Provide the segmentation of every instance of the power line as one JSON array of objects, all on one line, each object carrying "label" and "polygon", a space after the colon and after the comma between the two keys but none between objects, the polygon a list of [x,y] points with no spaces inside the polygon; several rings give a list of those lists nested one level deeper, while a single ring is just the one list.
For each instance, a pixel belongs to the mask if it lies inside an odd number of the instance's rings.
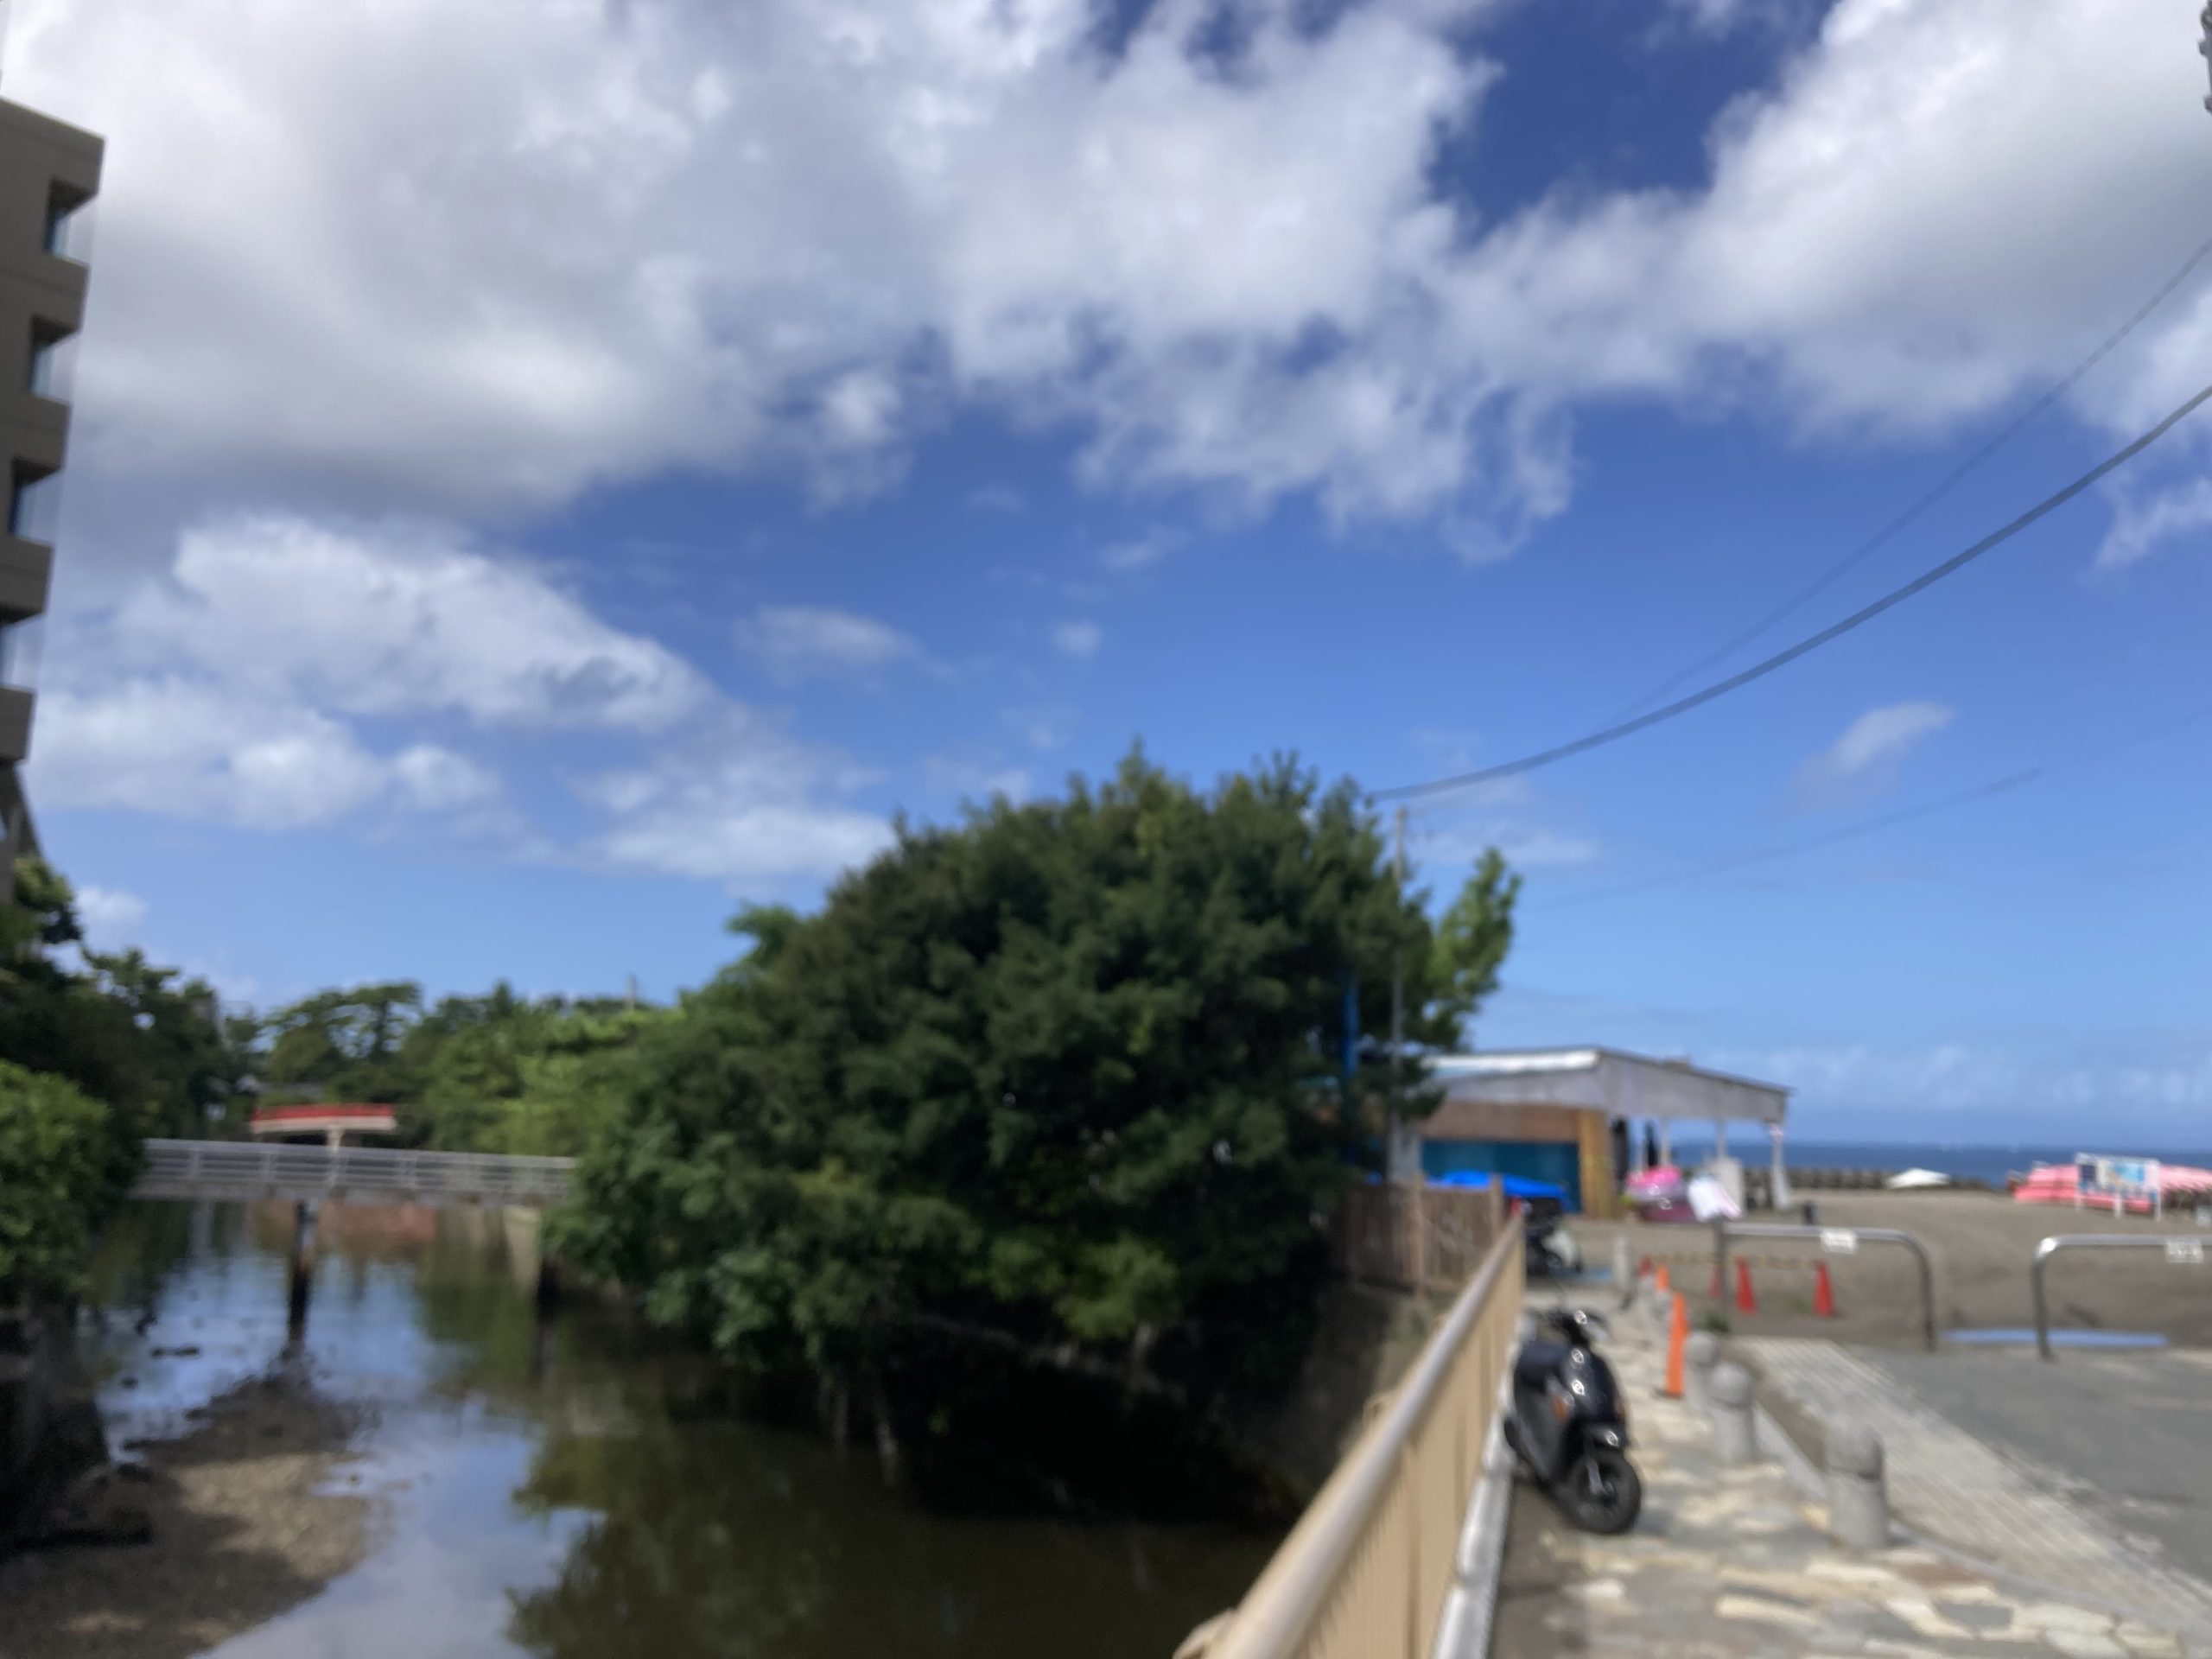
[{"label": "power line", "polygon": [[2037,766],[1929,802],[1872,817],[1819,835],[1751,851],[1678,871],[1583,893],[1567,895],[1551,902],[1546,908],[1554,910],[1634,894],[1769,862],[1842,842],[1955,807],[1993,797],[2041,779],[2048,769]]},{"label": "power line", "polygon": [[2059,381],[2026,407],[2021,413],[1869,537],[1785,601],[1720,645],[1637,699],[1623,714],[1634,714],[1675,690],[1685,683],[1724,661],[1820,594],[1891,541],[2058,401],[2116,348],[2177,291],[2212,251],[2212,238],[2200,244],[2158,289],[2131,316]]},{"label": "power line", "polygon": [[2134,440],[1999,530],[1837,622],[1732,675],[1655,709],[1530,754],[1455,776],[1370,791],[1367,798],[1372,802],[1438,794],[1508,776],[1525,773],[1616,741],[1692,710],[1763,677],[1872,620],[1971,563],[2030,526],[2134,458],[2212,397],[2212,385],[2207,385]]},{"label": "power line", "polygon": [[1563,909],[1672,886],[1817,850],[1964,805],[1977,803],[2130,749],[2152,739],[2212,719],[2212,704],[2137,730],[2111,743],[2057,760],[2043,762],[1930,801],[1877,815],[1815,835],[1735,855],[1679,870],[1586,893],[1568,894],[1547,904],[1547,909]]}]

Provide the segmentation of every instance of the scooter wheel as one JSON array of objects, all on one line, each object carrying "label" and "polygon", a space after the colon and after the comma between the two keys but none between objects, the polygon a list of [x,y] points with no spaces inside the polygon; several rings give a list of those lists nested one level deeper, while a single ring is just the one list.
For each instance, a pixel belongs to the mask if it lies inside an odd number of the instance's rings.
[{"label": "scooter wheel", "polygon": [[1557,1499],[1575,1525],[1590,1533],[1610,1535],[1625,1532],[1633,1525],[1640,1511],[1643,1493],[1639,1476],[1625,1455],[1609,1446],[1594,1446],[1580,1457],[1561,1478],[1556,1491]]}]

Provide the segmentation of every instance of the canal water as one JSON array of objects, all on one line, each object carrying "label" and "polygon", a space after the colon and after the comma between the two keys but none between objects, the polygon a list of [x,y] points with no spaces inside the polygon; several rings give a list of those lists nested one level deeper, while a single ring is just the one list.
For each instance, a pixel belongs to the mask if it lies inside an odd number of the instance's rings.
[{"label": "canal water", "polygon": [[[388,1208],[328,1211],[302,1348],[322,1391],[367,1409],[347,1488],[384,1493],[386,1519],[365,1561],[279,1618],[212,1650],[225,1659],[315,1659],[318,1656],[537,1656],[569,1659],[933,1656],[1165,1659],[1195,1624],[1236,1601],[1271,1550],[1276,1535],[1249,1525],[1117,1518],[1081,1503],[931,1505],[886,1484],[874,1456],[838,1452],[814,1434],[750,1420],[729,1403],[727,1375],[593,1298],[573,1298],[543,1321],[495,1216]],[[140,1204],[125,1214],[99,1263],[86,1338],[112,1443],[165,1437],[188,1427],[187,1413],[273,1366],[285,1351],[288,1208]]]}]

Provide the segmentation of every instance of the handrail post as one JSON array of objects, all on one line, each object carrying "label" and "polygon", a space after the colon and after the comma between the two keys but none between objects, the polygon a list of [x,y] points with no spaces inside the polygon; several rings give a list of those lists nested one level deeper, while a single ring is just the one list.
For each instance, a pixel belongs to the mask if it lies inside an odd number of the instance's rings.
[{"label": "handrail post", "polygon": [[2045,1362],[2054,1361],[2055,1356],[2050,1339],[2047,1296],[2044,1276],[2047,1261],[2060,1247],[2056,1237],[2046,1236],[2038,1246],[2031,1263],[2031,1280],[2038,1355]]},{"label": "handrail post", "polygon": [[1898,1237],[1912,1252],[1917,1263],[1923,1312],[1923,1334],[1927,1351],[1936,1353],[1938,1346],[1932,1268],[1932,1263],[1928,1252],[1919,1241],[1900,1232]]}]

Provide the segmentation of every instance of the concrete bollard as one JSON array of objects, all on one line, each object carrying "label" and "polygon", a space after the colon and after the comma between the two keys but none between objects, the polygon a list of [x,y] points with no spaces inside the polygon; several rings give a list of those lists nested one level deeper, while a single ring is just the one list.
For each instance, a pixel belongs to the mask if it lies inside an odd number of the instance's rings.
[{"label": "concrete bollard", "polygon": [[1624,1310],[1633,1303],[1639,1287],[1630,1241],[1625,1234],[1616,1235],[1613,1249],[1613,1273],[1615,1283],[1619,1294],[1619,1306]]},{"label": "concrete bollard", "polygon": [[1717,1365],[1710,1374],[1709,1394],[1716,1454],[1723,1466],[1743,1466],[1756,1461],[1756,1442],[1753,1416],[1751,1377],[1738,1365],[1726,1363]]},{"label": "concrete bollard", "polygon": [[1693,1333],[1685,1346],[1687,1402],[1698,1414],[1708,1416],[1712,1414],[1712,1376],[1720,1359],[1719,1338],[1710,1331]]},{"label": "concrete bollard", "polygon": [[1881,1441],[1872,1430],[1862,1423],[1847,1421],[1830,1426],[1825,1437],[1826,1482],[1829,1532],[1837,1542],[1847,1548],[1869,1550],[1886,1548],[1890,1541],[1890,1524],[1885,1480],[1885,1455]]}]

